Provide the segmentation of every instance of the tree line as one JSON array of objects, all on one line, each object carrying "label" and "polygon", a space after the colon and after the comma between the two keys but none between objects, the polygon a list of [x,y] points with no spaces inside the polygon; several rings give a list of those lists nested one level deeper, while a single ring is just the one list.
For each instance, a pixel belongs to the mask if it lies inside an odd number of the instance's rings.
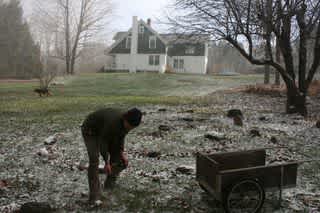
[{"label": "tree line", "polygon": [[31,34],[29,26],[23,17],[23,11],[20,4],[19,0],[12,0],[7,2],[0,0],[0,67],[0,77],[5,78],[31,78],[37,76],[38,71],[41,67],[40,58],[40,50],[38,45],[34,41]]},{"label": "tree line", "polygon": [[71,75],[75,74],[75,67],[83,52],[85,52],[84,47],[88,46],[87,43],[92,43],[103,40],[103,34],[111,16],[113,6],[110,0],[57,0],[43,1],[37,0],[33,2],[33,8],[30,16],[24,17],[22,8],[19,0],[0,0],[0,78],[40,78],[41,84],[47,84],[58,74],[67,74]]}]

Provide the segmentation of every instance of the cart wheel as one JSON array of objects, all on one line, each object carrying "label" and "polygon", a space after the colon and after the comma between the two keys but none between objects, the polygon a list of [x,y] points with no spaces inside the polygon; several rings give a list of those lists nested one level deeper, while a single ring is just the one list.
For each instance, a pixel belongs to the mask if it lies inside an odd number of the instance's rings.
[{"label": "cart wheel", "polygon": [[265,197],[265,192],[262,185],[257,181],[253,179],[246,179],[241,181],[237,182],[231,186],[227,192],[223,202],[226,212],[230,213],[241,212],[251,213],[255,213],[259,212],[263,205]]},{"label": "cart wheel", "polygon": [[200,188],[204,191],[209,194],[208,190],[201,184],[199,184]]}]

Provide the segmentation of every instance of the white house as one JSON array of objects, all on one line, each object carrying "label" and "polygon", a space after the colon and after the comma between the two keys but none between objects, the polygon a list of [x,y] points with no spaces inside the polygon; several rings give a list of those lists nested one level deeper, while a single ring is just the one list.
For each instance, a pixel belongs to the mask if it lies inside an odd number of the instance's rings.
[{"label": "white house", "polygon": [[110,48],[105,53],[112,58],[112,63],[105,66],[105,70],[110,71],[124,71],[135,72],[139,71],[162,72],[169,71],[179,73],[186,73],[207,74],[208,53],[208,38],[205,36],[197,36],[197,39],[192,39],[186,35],[166,34],[158,34],[151,26],[151,20],[148,19],[147,23],[142,20],[138,20],[137,16],[133,16],[132,27],[126,32],[118,32],[114,37],[114,42]]}]

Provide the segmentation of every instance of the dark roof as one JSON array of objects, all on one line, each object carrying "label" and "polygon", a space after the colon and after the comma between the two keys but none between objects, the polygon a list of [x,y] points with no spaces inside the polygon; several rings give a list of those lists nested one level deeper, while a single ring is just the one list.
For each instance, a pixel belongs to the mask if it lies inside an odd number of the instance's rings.
[{"label": "dark roof", "polygon": [[209,35],[201,34],[194,35],[190,34],[180,34],[169,33],[165,34],[160,34],[161,37],[166,40],[169,44],[186,43],[204,43],[209,41],[210,39]]},{"label": "dark roof", "polygon": [[120,31],[122,32],[118,32],[114,35],[113,40],[115,40],[115,41],[119,39],[126,33],[128,32],[126,31]]},{"label": "dark roof", "polygon": [[[177,43],[203,43],[209,41],[210,39],[208,35],[203,35],[205,34],[199,35],[193,35],[179,34],[168,33],[164,34],[159,34],[162,38],[170,44]],[[123,35],[127,33],[127,31],[119,31],[121,32],[117,32],[113,38],[113,40],[117,41],[119,39],[123,37]]]}]

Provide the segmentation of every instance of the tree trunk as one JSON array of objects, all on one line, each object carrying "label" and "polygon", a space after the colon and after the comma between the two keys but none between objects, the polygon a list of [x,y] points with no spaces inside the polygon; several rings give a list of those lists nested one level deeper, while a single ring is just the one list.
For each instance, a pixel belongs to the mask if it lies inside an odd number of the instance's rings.
[{"label": "tree trunk", "polygon": [[277,71],[275,71],[275,85],[278,85],[279,87],[280,83],[280,73]]},{"label": "tree trunk", "polygon": [[304,116],[308,115],[307,114],[306,101],[306,94],[300,93],[297,87],[294,85],[290,83],[289,86],[287,83],[287,95],[286,112],[290,114],[293,113],[298,113]]},{"label": "tree trunk", "polygon": [[[276,36],[276,54],[275,52],[276,56],[275,56],[276,58],[276,62],[279,64],[281,64],[281,48],[280,44],[279,37]],[[275,85],[280,85],[280,74],[276,69],[275,74]],[[277,13],[278,15],[281,14],[281,2],[279,1],[277,1],[276,5],[277,9],[276,7]],[[281,27],[280,23],[282,22],[278,22],[276,25],[277,32],[280,32],[281,29],[280,25]]]},{"label": "tree trunk", "polygon": [[70,74],[74,75],[74,69],[77,55],[77,51],[80,38],[80,35],[83,31],[83,26],[86,13],[85,11],[86,11],[88,4],[89,1],[82,0],[81,3],[81,9],[79,18],[79,22],[77,28],[77,32],[75,37],[73,46],[71,50],[70,61]]},{"label": "tree trunk", "polygon": [[66,56],[66,61],[65,59],[66,67],[66,74],[70,74],[70,57],[68,56]]},{"label": "tree trunk", "polygon": [[[266,1],[265,10],[266,15],[268,18],[266,19],[268,19],[266,23],[265,22],[264,30],[266,34],[265,37],[266,44],[265,45],[265,57],[268,61],[269,60],[272,58],[271,42],[272,34],[271,36],[272,29],[271,31],[272,27],[270,24],[271,21],[270,20],[272,16],[272,0],[268,0]],[[269,65],[265,65],[265,71],[264,80],[264,84],[269,84],[270,82],[270,67]]]},{"label": "tree trunk", "polygon": [[65,13],[65,33],[66,51],[66,72],[67,74],[71,74],[70,71],[70,58],[71,60],[70,53],[70,31],[69,20],[70,16],[69,9],[69,0],[66,0]]},{"label": "tree trunk", "polygon": [[264,68],[265,69],[264,76],[264,84],[269,84],[270,82],[270,66],[269,65],[265,65]]},{"label": "tree trunk", "polygon": [[[281,52],[279,42],[277,37],[276,40],[276,62],[279,64],[281,64]],[[280,74],[276,69],[275,72],[275,85],[280,85]]]},{"label": "tree trunk", "polygon": [[73,75],[74,73],[75,61],[75,57],[73,56],[71,57],[70,68],[70,74]]},{"label": "tree trunk", "polygon": [[77,32],[75,40],[71,51],[70,62],[70,74],[72,74],[73,76],[74,72],[75,64],[77,55],[77,51],[80,37],[80,35],[82,31],[82,23],[83,23],[82,19],[79,20],[81,20],[78,27],[78,32]]}]

